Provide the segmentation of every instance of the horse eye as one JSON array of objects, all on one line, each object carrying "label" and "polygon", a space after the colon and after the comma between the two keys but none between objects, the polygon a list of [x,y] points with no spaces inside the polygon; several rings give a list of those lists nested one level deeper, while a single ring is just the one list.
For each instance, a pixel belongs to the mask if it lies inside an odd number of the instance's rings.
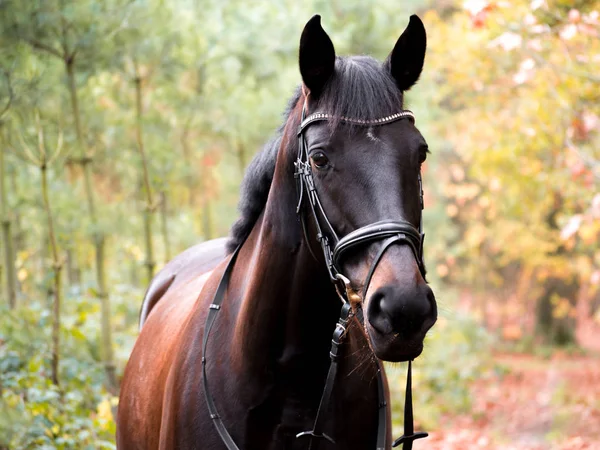
[{"label": "horse eye", "polygon": [[320,169],[324,168],[328,165],[329,161],[327,157],[324,153],[319,151],[312,155],[311,156],[311,160],[315,167],[320,168]]}]

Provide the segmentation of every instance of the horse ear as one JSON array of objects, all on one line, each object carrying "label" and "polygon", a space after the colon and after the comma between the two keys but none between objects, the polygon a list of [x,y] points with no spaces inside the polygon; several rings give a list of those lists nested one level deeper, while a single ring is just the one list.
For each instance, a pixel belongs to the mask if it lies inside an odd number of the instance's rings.
[{"label": "horse ear", "polygon": [[334,72],[335,60],[335,52],[333,44],[330,38],[321,26],[321,19],[320,15],[314,15],[307,23],[301,35],[299,53],[299,65],[301,74],[304,84],[314,96],[318,96],[325,84]]},{"label": "horse ear", "polygon": [[411,88],[417,81],[422,71],[426,50],[426,33],[424,25],[418,16],[411,15],[408,26],[399,38],[384,65],[390,72],[400,90],[405,91]]}]

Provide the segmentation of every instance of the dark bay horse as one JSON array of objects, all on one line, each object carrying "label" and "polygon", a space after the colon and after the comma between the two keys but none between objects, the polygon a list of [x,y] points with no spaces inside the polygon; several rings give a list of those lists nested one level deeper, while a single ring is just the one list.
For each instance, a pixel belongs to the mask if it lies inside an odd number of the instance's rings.
[{"label": "dark bay horse", "polygon": [[[403,93],[417,82],[423,67],[427,38],[422,22],[414,15],[384,64],[365,56],[339,58],[317,15],[307,23],[300,40],[299,65],[303,83],[289,103],[283,126],[249,166],[241,188],[240,217],[229,238],[211,241],[192,247],[169,263],[152,281],[142,307],[141,330],[122,379],[117,425],[117,443],[120,450],[187,449],[226,449],[210,415],[203,383],[203,360],[206,356],[206,374],[218,415],[237,447],[244,450],[287,449],[322,449],[367,450],[377,448],[379,403],[378,380],[379,360],[409,361],[421,354],[425,335],[438,316],[435,299],[424,278],[420,235],[422,200],[420,171],[428,146],[411,119],[413,114],[403,110]],[[332,336],[341,308],[335,282],[346,278],[347,293],[356,292],[337,370],[335,385],[322,427],[334,442],[297,439],[296,435],[312,428],[328,374]],[[203,355],[203,338],[208,313],[218,308],[219,312]],[[228,283],[221,283],[222,274],[228,273]],[[383,448],[391,448],[389,434]]]}]

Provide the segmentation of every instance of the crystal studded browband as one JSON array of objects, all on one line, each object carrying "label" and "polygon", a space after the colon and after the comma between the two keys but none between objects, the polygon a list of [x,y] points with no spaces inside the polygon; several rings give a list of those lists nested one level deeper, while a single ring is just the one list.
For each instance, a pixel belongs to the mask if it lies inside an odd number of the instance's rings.
[{"label": "crystal studded browband", "polygon": [[[410,110],[403,110],[402,111],[382,118],[369,120],[364,120],[348,118],[343,116],[339,118],[342,122],[346,122],[352,124],[366,126],[374,126],[387,124],[404,118],[409,118],[414,124],[415,120],[415,116]],[[311,123],[318,121],[326,121],[336,118],[330,114],[317,112],[310,115],[303,120],[299,128],[301,130]]]}]

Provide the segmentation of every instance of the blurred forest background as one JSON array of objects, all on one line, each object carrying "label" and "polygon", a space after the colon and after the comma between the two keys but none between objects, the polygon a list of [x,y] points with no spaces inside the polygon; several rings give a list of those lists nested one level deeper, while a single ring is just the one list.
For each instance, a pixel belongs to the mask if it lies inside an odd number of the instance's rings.
[{"label": "blurred forest background", "polygon": [[[296,52],[302,27],[318,11],[340,54],[369,54],[384,60],[413,12],[421,15],[428,32],[428,51],[422,79],[407,98],[432,151],[425,168],[425,255],[441,315],[416,366],[416,411],[420,424],[433,434],[416,448],[464,449],[469,448],[600,448],[600,112],[600,2],[579,0],[443,1],[286,0],[255,2],[204,0],[0,0],[0,218],[2,226],[0,276],[0,449],[114,449],[114,417],[120,377],[137,334],[138,311],[149,279],[174,255],[197,242],[225,235],[235,219],[238,188],[246,165],[280,123],[285,104],[300,80]],[[398,428],[401,424],[404,367],[389,369]]]}]

